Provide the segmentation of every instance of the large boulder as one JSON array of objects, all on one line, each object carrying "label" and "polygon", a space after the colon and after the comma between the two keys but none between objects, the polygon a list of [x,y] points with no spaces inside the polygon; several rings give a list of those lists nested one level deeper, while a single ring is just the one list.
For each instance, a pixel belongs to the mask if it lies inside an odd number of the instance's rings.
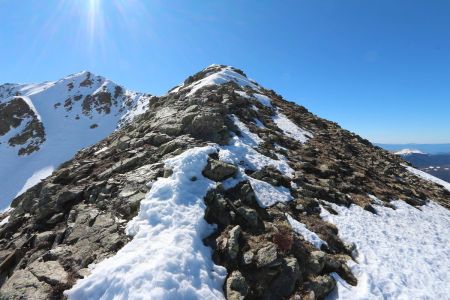
[{"label": "large boulder", "polygon": [[28,267],[31,273],[37,278],[41,281],[45,282],[52,285],[64,285],[64,286],[68,284],[68,279],[69,277],[67,273],[58,261],[45,261],[47,262],[39,261],[35,261]]},{"label": "large boulder", "polygon": [[0,293],[0,300],[22,299],[27,300],[44,300],[49,299],[49,296],[52,291],[51,286],[44,282],[38,280],[30,271],[26,270],[16,270],[13,274],[6,282],[1,288]]},{"label": "large boulder", "polygon": [[209,159],[207,165],[203,171],[203,176],[215,181],[221,181],[231,177],[236,174],[236,173],[238,169],[236,166],[217,160],[213,159]]}]

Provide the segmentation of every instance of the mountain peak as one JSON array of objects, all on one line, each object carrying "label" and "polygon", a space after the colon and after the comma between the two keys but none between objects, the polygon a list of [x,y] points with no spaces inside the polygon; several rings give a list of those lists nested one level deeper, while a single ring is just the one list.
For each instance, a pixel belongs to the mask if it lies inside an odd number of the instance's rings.
[{"label": "mountain peak", "polygon": [[255,82],[247,77],[247,75],[241,70],[230,66],[213,64],[191,76],[190,76],[181,84],[169,91],[169,93],[174,93],[179,92],[188,91],[187,95],[190,96],[196,93],[200,89],[207,86],[216,85],[220,85],[225,84],[231,82],[241,87],[246,87],[246,86],[259,90],[259,85]]}]

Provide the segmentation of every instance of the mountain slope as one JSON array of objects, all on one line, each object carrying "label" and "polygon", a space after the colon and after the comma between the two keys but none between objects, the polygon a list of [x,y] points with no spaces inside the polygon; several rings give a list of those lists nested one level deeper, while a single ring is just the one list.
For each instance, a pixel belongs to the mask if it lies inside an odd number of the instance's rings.
[{"label": "mountain slope", "polygon": [[445,181],[450,183],[450,154],[437,154],[415,153],[405,153],[407,154],[400,153],[405,160],[409,162],[415,167],[421,170]]},{"label": "mountain slope", "polygon": [[[213,65],[192,76],[165,96],[152,98],[146,112],[98,143],[82,150],[49,177],[14,200],[0,227],[0,271],[0,300],[22,296],[27,299],[61,298],[64,292],[71,299],[223,299],[285,299],[298,296],[308,299],[322,299],[326,296],[356,299],[414,297],[419,289],[429,298],[444,297],[449,291],[447,285],[449,222],[450,190],[425,178],[400,158],[341,128],[335,123],[322,119],[251,80],[240,70],[225,66]],[[421,229],[435,231],[422,234]]]},{"label": "mountain slope", "polygon": [[39,84],[6,84],[0,86],[0,117],[2,121],[0,129],[0,177],[2,181],[0,188],[0,207],[5,208],[13,198],[44,177],[50,174],[58,165],[71,157],[79,150],[96,142],[110,134],[121,123],[131,119],[136,114],[142,111],[141,107],[148,102],[149,96],[129,91],[107,79],[88,72],[81,72],[67,77],[58,81]]}]

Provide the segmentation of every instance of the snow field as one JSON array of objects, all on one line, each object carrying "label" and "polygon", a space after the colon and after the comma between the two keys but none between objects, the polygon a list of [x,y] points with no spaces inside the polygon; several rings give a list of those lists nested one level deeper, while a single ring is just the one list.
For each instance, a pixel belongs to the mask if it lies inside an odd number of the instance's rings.
[{"label": "snow field", "polygon": [[337,280],[337,289],[327,299],[446,299],[450,293],[450,237],[450,214],[448,210],[433,202],[421,207],[420,210],[402,201],[394,201],[395,210],[383,206],[375,205],[378,214],[373,214],[356,205],[352,205],[348,208],[331,204],[339,215],[333,215],[322,208],[321,218],[339,227],[339,235],[344,241],[355,243],[357,248],[356,262],[349,261],[349,266],[354,274],[358,279],[358,285],[354,287],[349,285],[336,274],[332,274]]}]

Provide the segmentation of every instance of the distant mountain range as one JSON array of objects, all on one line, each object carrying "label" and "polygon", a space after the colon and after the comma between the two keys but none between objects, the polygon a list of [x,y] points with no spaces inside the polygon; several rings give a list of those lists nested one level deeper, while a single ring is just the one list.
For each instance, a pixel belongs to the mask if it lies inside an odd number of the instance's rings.
[{"label": "distant mountain range", "polygon": [[401,156],[415,167],[423,171],[448,182],[450,182],[450,144],[401,144],[397,145],[381,144],[377,145],[396,154]]},{"label": "distant mountain range", "polygon": [[411,149],[418,150],[425,153],[432,154],[439,154],[446,153],[450,154],[450,143],[438,144],[416,144],[412,143],[408,144],[385,144],[377,143],[374,145],[376,145],[389,151],[396,152],[400,151],[404,149]]}]

